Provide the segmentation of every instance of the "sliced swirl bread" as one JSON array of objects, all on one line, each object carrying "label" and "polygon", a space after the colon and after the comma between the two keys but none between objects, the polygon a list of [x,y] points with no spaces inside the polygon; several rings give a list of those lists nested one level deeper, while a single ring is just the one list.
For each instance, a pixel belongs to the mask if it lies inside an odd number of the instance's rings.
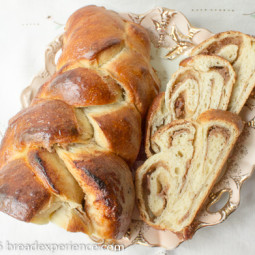
[{"label": "sliced swirl bread", "polygon": [[150,139],[159,127],[177,119],[195,119],[203,112],[209,109],[217,109],[226,110],[228,106],[233,85],[235,82],[235,74],[234,70],[229,62],[222,58],[217,56],[198,55],[184,60],[180,63],[180,69],[174,73],[169,82],[165,93],[162,93],[154,100],[149,112],[147,119],[146,144],[146,153],[148,157],[155,153],[155,149]]},{"label": "sliced swirl bread", "polygon": [[192,50],[191,55],[205,54],[208,55],[217,55],[222,57],[229,61],[232,64],[237,76],[236,81],[233,87],[233,90],[229,104],[228,109],[230,111],[238,114],[241,110],[249,96],[255,86],[255,38],[251,36],[244,34],[240,32],[232,31],[228,31],[217,34],[200,44]]},{"label": "sliced swirl bread", "polygon": [[136,171],[136,192],[140,214],[144,221],[155,228],[169,230],[182,235],[184,239],[190,238],[192,231],[192,223],[198,211],[204,202],[221,172],[221,170],[243,128],[243,123],[239,116],[230,112],[219,110],[208,110],[200,115],[197,120],[176,120],[158,129],[152,137],[156,150],[156,154],[147,159],[143,165]]}]

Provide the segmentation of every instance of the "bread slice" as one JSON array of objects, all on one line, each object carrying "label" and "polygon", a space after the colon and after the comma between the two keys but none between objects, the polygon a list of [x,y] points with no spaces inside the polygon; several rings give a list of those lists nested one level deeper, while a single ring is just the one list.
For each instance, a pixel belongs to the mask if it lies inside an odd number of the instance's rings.
[{"label": "bread slice", "polygon": [[230,112],[219,110],[208,110],[200,115],[197,120],[176,120],[159,128],[157,132],[153,135],[152,140],[157,149],[156,154],[147,159],[143,165],[136,171],[136,193],[141,216],[145,222],[154,227],[159,229],[168,230],[181,234],[185,238],[190,238],[186,234],[192,232],[191,225],[198,211],[210,192],[217,178],[220,174],[222,168],[243,128],[243,123],[239,116]]},{"label": "bread slice", "polygon": [[203,112],[209,109],[217,109],[226,110],[228,106],[233,85],[235,81],[235,74],[234,70],[229,62],[222,58],[217,56],[198,55],[184,60],[180,63],[181,68],[176,72],[173,75],[167,85],[166,92],[159,95],[152,105],[148,115],[147,122],[146,145],[146,153],[149,158],[157,149],[152,146],[150,137],[154,134],[159,127],[177,119],[195,119]]},{"label": "bread slice", "polygon": [[239,32],[231,31],[219,33],[200,44],[192,50],[191,55],[205,54],[208,55],[217,55],[222,57],[229,61],[232,64],[237,76],[237,78],[233,88],[233,90],[229,104],[228,109],[230,111],[238,114],[241,110],[249,96],[255,86],[255,38],[251,36]]}]

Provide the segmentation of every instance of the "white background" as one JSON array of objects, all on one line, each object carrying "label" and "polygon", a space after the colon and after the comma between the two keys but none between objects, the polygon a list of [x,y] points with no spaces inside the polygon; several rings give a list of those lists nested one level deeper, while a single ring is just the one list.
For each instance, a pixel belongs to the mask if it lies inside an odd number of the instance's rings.
[{"label": "white background", "polygon": [[[44,52],[48,43],[63,31],[63,26],[70,14],[80,7],[90,4],[101,5],[119,12],[130,12],[141,13],[153,8],[160,6],[171,8],[182,12],[194,26],[207,28],[215,33],[227,30],[236,30],[255,35],[255,18],[250,15],[243,15],[255,12],[255,4],[254,0],[239,1],[235,0],[203,0],[184,1],[178,0],[166,1],[146,0],[112,0],[100,1],[62,0],[0,0],[0,102],[0,131],[4,131],[10,118],[20,109],[20,93],[31,81],[34,76],[43,68],[44,60]],[[176,255],[195,254],[255,254],[255,176],[253,175],[242,187],[240,207],[222,224],[212,227],[203,228],[196,233],[192,240],[186,242],[176,249],[167,253]],[[42,243],[72,243],[91,242],[84,234],[75,234],[69,233],[51,224],[42,226],[33,225],[17,221],[0,212],[0,249],[2,244],[5,248],[0,250],[0,254],[51,254],[50,252],[21,252],[7,251],[6,242],[17,243],[32,243],[36,240]],[[164,254],[164,249],[150,248],[137,245],[117,254]],[[53,254],[114,254],[107,251],[102,252],[76,251],[71,252],[57,251]]]}]

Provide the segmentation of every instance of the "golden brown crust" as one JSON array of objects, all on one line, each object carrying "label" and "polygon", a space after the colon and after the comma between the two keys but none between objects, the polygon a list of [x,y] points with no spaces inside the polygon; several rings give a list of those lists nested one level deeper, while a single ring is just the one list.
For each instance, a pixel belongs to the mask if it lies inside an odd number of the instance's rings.
[{"label": "golden brown crust", "polygon": [[131,173],[125,162],[115,155],[109,152],[102,151],[97,149],[93,149],[86,152],[82,150],[73,154],[63,150],[59,151],[59,154],[64,160],[69,162],[68,168],[80,185],[86,194],[85,207],[86,212],[92,221],[95,230],[95,234],[99,236],[105,236],[106,239],[118,239],[123,235],[130,222],[134,203],[134,190]]},{"label": "golden brown crust", "polygon": [[151,131],[152,125],[154,121],[155,115],[161,111],[162,106],[165,102],[165,92],[161,92],[158,96],[156,96],[151,105],[148,111],[146,122],[146,130],[145,147],[145,151],[148,157],[152,155],[151,148]]},{"label": "golden brown crust", "polygon": [[[149,64],[150,58],[150,48],[149,37],[147,31],[139,25],[131,22],[125,21],[119,17],[115,12],[108,11],[101,7],[89,6],[79,10],[71,16],[67,23],[64,41],[63,52],[59,59],[57,69],[59,69],[74,65],[75,67],[91,65],[97,67],[101,67],[110,74],[114,80],[121,84],[129,102],[134,103],[143,116],[144,116],[151,101],[155,96],[159,89],[159,82],[156,78],[152,69]],[[84,19],[79,19],[82,14]],[[77,66],[77,60],[81,63]]]},{"label": "golden brown crust", "polygon": [[147,122],[148,124],[151,123],[151,119],[152,119],[154,114],[159,111],[160,111],[160,109],[164,101],[165,96],[165,92],[162,92],[158,94],[153,101],[148,111],[147,118]]},{"label": "golden brown crust", "polygon": [[[55,186],[55,183],[57,179],[58,181],[58,177],[54,171],[55,170],[52,171],[51,167],[48,161],[47,161],[43,159],[44,151],[37,150],[39,151],[33,150],[35,151],[30,151],[28,154],[28,159],[30,163],[33,168],[33,172],[34,172],[38,175],[36,176],[40,176],[40,179],[44,185],[45,186],[52,192],[58,194],[60,193],[59,188]],[[47,153],[47,151],[44,152]]]},{"label": "golden brown crust", "polygon": [[188,57],[184,59],[179,63],[179,66],[186,67],[184,66],[188,66],[187,65],[191,60],[192,62],[192,57]]},{"label": "golden brown crust", "polygon": [[242,131],[244,126],[244,122],[242,120],[239,115],[227,111],[217,110],[208,110],[200,115],[198,119],[199,122],[204,122],[202,123],[216,121],[220,121],[228,123],[232,123],[232,125],[235,125],[236,129],[239,130],[240,134]]},{"label": "golden brown crust", "polygon": [[79,134],[77,122],[73,109],[69,106],[63,102],[58,100],[50,100],[48,101],[44,101],[38,104],[23,110],[17,115],[10,120],[9,125],[10,129],[14,130],[14,140],[17,145],[39,145],[47,148],[52,145],[56,143],[69,143],[73,141]]},{"label": "golden brown crust", "polygon": [[84,195],[81,189],[76,181],[72,177],[70,173],[66,167],[64,163],[58,156],[56,153],[50,152],[44,149],[31,149],[27,155],[28,161],[31,166],[33,171],[37,177],[41,180],[42,184],[53,194],[61,196],[70,201],[81,204],[83,200]]},{"label": "golden brown crust", "polygon": [[115,12],[109,11],[102,7],[92,6],[88,6],[78,10],[71,16],[67,22],[66,27],[66,32],[64,38],[64,43],[62,55],[60,56],[57,67],[59,69],[68,63],[75,62],[80,59],[86,59],[90,60],[96,58],[98,54],[105,50],[109,49],[109,48],[122,43],[124,39],[123,36],[124,27],[125,23]]},{"label": "golden brown crust", "polygon": [[50,194],[44,186],[40,182],[31,169],[31,168],[25,161],[21,159],[16,160],[12,161],[3,167],[0,172],[0,210],[7,214],[20,220],[29,222],[45,204],[47,204],[50,198]]},{"label": "golden brown crust", "polygon": [[[179,64],[179,66],[186,67],[186,66],[190,66],[191,65],[192,67],[193,62],[195,62],[197,57],[195,56],[192,56],[188,57],[182,60]],[[224,63],[225,61],[227,67],[229,65],[227,60],[226,60],[222,57],[214,55],[212,55],[210,56],[211,62],[214,58],[215,61],[219,60]],[[205,54],[201,54],[199,55],[203,55]],[[213,68],[215,68],[214,66]]]},{"label": "golden brown crust", "polygon": [[127,23],[126,27],[127,41],[127,46],[132,49],[134,49],[138,52],[144,56],[146,56],[148,59],[150,56],[150,42],[149,37],[147,32],[144,28],[139,25],[135,23],[130,23],[132,22],[128,23]]},{"label": "golden brown crust", "polygon": [[62,101],[56,100],[44,100],[35,105],[21,111],[9,121],[9,126],[1,143],[0,150],[0,167],[13,155],[18,151],[23,151],[25,147],[40,146],[49,149],[56,143],[66,143],[73,142],[78,137],[79,133],[77,122],[73,109]]},{"label": "golden brown crust", "polygon": [[88,116],[95,122],[94,126],[94,130],[96,131],[98,136],[95,137],[97,143],[103,147],[108,149],[123,158],[127,162],[131,165],[133,164],[138,154],[140,146],[141,140],[141,119],[140,115],[135,108],[130,105],[122,105],[124,106],[119,106],[106,112],[87,112]]},{"label": "golden brown crust", "polygon": [[123,88],[126,94],[127,99],[130,103],[134,103],[141,114],[144,116],[152,100],[156,96],[158,89],[148,67],[148,63],[139,53],[127,51],[123,51],[119,54],[119,58],[114,59],[108,63],[104,67],[112,76]]},{"label": "golden brown crust", "polygon": [[108,76],[102,77],[94,70],[79,67],[75,69],[69,70],[63,73],[60,73],[49,82],[43,85],[37,95],[38,98],[55,99],[61,100],[68,104],[72,106],[79,107],[85,107],[92,106],[109,104],[114,103],[120,100],[122,96],[122,92],[120,86]]},{"label": "golden brown crust", "polygon": [[207,50],[200,53],[203,54],[209,54],[215,55],[215,51],[216,51],[223,45],[229,43],[229,40],[232,40],[227,36],[234,37],[241,37],[235,41],[232,42],[237,45],[241,43],[241,41],[240,39],[242,36],[249,37],[249,38],[254,40],[254,38],[253,37],[242,33],[238,31],[225,31],[227,32],[222,32],[217,34],[212,37],[211,37],[204,41],[202,42],[204,43],[200,44],[193,48],[190,55],[192,55],[196,54],[196,53],[202,45],[206,44],[214,39],[219,40],[217,39],[222,39],[222,41],[213,43]]}]

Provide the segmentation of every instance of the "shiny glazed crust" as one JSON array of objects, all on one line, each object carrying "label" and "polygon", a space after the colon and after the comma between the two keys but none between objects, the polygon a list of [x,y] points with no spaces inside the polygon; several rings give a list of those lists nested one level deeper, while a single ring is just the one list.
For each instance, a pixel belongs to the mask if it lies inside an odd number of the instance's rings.
[{"label": "shiny glazed crust", "polygon": [[135,160],[139,151],[141,138],[141,123],[149,105],[159,90],[159,82],[150,64],[150,44],[147,32],[139,25],[124,20],[116,13],[102,7],[88,6],[77,10],[67,21],[63,42],[63,49],[57,65],[57,71],[49,81],[43,85],[30,106],[20,112],[10,120],[9,125],[0,147],[0,210],[22,221],[41,223],[52,221],[67,230],[74,232],[81,231],[98,239],[117,239],[122,237],[126,231],[130,222],[134,204],[134,187],[130,167]]}]

